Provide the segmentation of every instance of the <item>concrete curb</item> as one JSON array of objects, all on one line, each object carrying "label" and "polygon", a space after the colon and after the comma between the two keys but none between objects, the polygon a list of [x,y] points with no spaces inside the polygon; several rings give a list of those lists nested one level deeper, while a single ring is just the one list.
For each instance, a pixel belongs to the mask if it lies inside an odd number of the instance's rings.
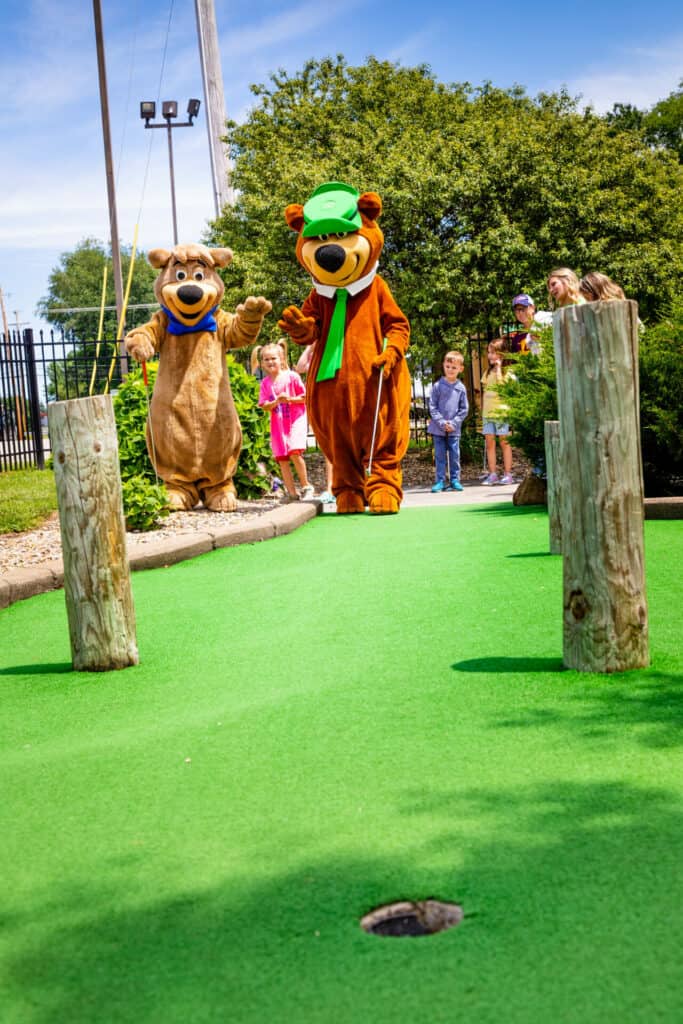
[{"label": "concrete curb", "polygon": [[[163,541],[128,541],[128,560],[131,571],[165,567],[216,549],[247,543],[255,543],[288,534],[316,516],[321,510],[321,502],[314,500],[279,507],[263,514],[254,521],[226,525],[199,533],[189,531]],[[55,560],[33,568],[15,569],[0,578],[0,610],[14,603],[63,586],[64,576],[62,560]]]}]

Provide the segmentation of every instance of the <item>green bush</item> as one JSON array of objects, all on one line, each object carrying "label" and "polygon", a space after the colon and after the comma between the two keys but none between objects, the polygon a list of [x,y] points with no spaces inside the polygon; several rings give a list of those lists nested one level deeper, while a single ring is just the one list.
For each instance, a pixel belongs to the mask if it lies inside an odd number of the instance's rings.
[{"label": "green bush", "polygon": [[512,446],[521,450],[528,460],[535,465],[543,465],[545,456],[544,437],[544,421],[558,419],[556,373],[551,326],[541,332],[539,339],[541,350],[538,356],[528,354],[512,357],[511,375],[498,389],[501,399],[507,407],[504,418],[510,425]]},{"label": "green bush", "polygon": [[646,494],[656,496],[680,495],[683,491],[683,403],[681,397],[683,393],[683,300],[676,300],[662,321],[644,331],[640,343],[640,403],[641,441]]},{"label": "green bush", "polygon": [[122,481],[122,491],[124,512],[127,530],[148,531],[153,529],[159,524],[159,520],[169,515],[170,511],[166,489],[163,485],[151,482],[148,478],[142,475],[134,475]]},{"label": "green bush", "polygon": [[[132,368],[120,386],[113,402],[118,437],[120,470],[122,482],[139,476],[156,484],[156,475],[148,455],[146,443],[146,426],[148,411],[148,400],[141,365]],[[157,363],[147,363],[150,400],[157,372]]]}]

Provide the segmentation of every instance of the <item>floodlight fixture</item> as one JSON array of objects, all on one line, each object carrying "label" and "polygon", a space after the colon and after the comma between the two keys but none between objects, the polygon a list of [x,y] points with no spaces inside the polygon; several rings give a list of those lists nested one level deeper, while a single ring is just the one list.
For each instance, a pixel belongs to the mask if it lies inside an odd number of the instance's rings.
[{"label": "floodlight fixture", "polygon": [[164,101],[162,104],[162,116],[168,120],[177,117],[177,110],[178,106],[177,101]]},{"label": "floodlight fixture", "polygon": [[193,120],[198,115],[201,103],[200,99],[191,99],[188,101],[187,112],[188,116],[191,124]]},{"label": "floodlight fixture", "polygon": [[156,116],[156,105],[155,101],[142,101],[140,104],[140,117],[148,123],[148,122]]}]

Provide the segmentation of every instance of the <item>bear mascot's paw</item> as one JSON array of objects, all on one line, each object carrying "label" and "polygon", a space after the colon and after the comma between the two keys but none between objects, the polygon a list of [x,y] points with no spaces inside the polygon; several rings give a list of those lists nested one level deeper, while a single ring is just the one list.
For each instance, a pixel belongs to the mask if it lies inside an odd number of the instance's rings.
[{"label": "bear mascot's paw", "polygon": [[237,510],[237,499],[235,493],[230,491],[220,491],[204,497],[205,506],[211,511],[220,512],[232,512]]},{"label": "bear mascot's paw", "polygon": [[382,368],[382,372],[384,380],[388,378],[395,366],[404,355],[395,348],[390,346],[385,349],[385,351],[373,359],[372,364],[373,368]]},{"label": "bear mascot's paw", "polygon": [[196,503],[188,492],[173,487],[166,484],[166,487],[169,507],[173,511],[191,511]]},{"label": "bear mascot's paw", "polygon": [[126,350],[136,361],[140,363],[149,361],[154,357],[155,353],[154,347],[151,341],[141,332],[131,331],[126,338]]},{"label": "bear mascot's paw", "polygon": [[264,318],[272,309],[272,302],[261,296],[258,297],[248,296],[244,302],[236,306],[235,311],[243,324],[253,323],[258,325],[259,329]]},{"label": "bear mascot's paw", "polygon": [[318,335],[315,318],[309,316],[305,316],[298,307],[292,305],[285,308],[278,323],[279,328],[285,333],[289,335],[294,342],[303,345],[309,345],[317,340]]},{"label": "bear mascot's paw", "polygon": [[387,490],[380,489],[373,492],[369,499],[369,509],[371,514],[381,515],[394,514],[398,513],[399,509],[399,502],[396,495],[392,492]]},{"label": "bear mascot's paw", "polygon": [[365,501],[363,496],[357,492],[349,490],[344,490],[337,494],[336,499],[336,510],[337,514],[355,514],[364,513],[365,509]]}]

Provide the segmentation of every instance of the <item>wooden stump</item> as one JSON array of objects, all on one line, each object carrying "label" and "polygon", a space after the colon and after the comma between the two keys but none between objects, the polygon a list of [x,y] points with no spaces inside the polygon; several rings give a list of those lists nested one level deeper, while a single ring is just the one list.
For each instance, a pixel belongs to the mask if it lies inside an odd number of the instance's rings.
[{"label": "wooden stump", "polygon": [[64,586],[74,669],[95,671],[124,668],[138,663],[134,612],[127,555],[116,432],[111,395],[101,395],[53,403],[48,406],[48,423],[54,462],[64,566]]},{"label": "wooden stump", "polygon": [[565,667],[594,672],[615,672],[648,666],[649,662],[643,543],[643,488],[639,432],[637,304],[630,301],[613,301],[566,307],[554,313],[554,342],[557,368],[560,433],[561,508],[563,560],[563,652]]},{"label": "wooden stump", "polygon": [[551,554],[561,554],[562,549],[561,508],[560,490],[561,474],[559,470],[559,421],[553,420],[544,422],[545,461],[546,465],[547,489],[547,502],[549,522],[549,550]]},{"label": "wooden stump", "polygon": [[546,485],[545,481],[538,475],[530,471],[525,477],[514,492],[512,497],[513,505],[518,506],[545,504],[547,496]]}]

